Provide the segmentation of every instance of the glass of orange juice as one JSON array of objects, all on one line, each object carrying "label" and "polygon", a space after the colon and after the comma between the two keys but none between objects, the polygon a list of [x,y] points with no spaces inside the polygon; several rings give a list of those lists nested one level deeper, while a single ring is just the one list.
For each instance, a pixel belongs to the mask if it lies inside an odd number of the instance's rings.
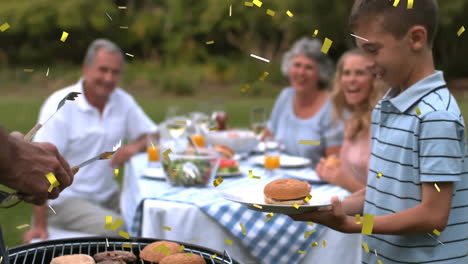
[{"label": "glass of orange juice", "polygon": [[158,167],[160,159],[159,150],[159,140],[156,136],[152,134],[148,134],[147,137],[147,145],[148,163],[149,167]]},{"label": "glass of orange juice", "polygon": [[279,144],[273,141],[269,141],[265,143],[266,149],[264,163],[264,168],[271,173],[268,174],[273,175],[274,171],[275,170],[280,168],[280,153]]},{"label": "glass of orange juice", "polygon": [[191,137],[193,141],[197,146],[198,147],[205,147],[205,139],[203,135],[199,134],[195,134],[191,136]]}]

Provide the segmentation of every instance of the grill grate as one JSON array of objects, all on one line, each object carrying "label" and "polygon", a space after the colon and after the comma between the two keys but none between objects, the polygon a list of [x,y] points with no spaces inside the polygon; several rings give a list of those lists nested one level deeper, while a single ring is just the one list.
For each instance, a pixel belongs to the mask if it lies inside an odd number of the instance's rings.
[{"label": "grill grate", "polygon": [[[96,237],[87,237],[85,238],[77,238],[56,240],[52,240],[15,247],[9,250],[9,258],[10,264],[49,264],[54,257],[72,254],[86,254],[92,256],[97,253],[116,250],[131,251],[137,256],[138,260],[132,264],[154,264],[151,262],[147,262],[142,260],[138,257],[141,250],[147,245],[160,240],[141,238],[134,238],[130,241],[117,238],[108,238]],[[183,243],[177,241],[173,241],[185,246],[184,252],[187,253],[197,254],[203,257],[208,264],[238,264],[240,263],[232,259],[226,251],[222,253],[209,249],[195,245]],[[133,248],[123,247],[124,244],[131,244]],[[211,257],[216,254],[216,258]]]}]

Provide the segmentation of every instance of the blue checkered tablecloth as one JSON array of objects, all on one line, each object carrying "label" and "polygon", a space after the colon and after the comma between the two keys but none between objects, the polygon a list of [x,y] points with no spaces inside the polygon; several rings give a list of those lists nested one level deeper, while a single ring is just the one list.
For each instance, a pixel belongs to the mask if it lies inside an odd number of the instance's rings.
[{"label": "blue checkered tablecloth", "polygon": [[[171,186],[164,182],[158,182],[159,188],[152,187],[151,195],[140,195],[130,226],[130,231],[133,236],[141,236],[141,225],[144,201],[150,199],[190,204],[199,208],[206,214],[214,219],[240,241],[260,263],[299,263],[304,256],[299,251],[307,252],[311,248],[311,244],[316,241],[321,245],[320,235],[324,227],[316,224],[311,226],[305,222],[296,222],[284,215],[275,214],[270,221],[266,221],[266,213],[250,210],[246,206],[224,199],[220,191],[234,188],[250,187],[254,184],[262,184],[262,181],[271,181],[273,178],[258,180],[246,177],[230,179],[226,178],[218,188],[211,187],[205,188],[187,188]],[[349,193],[338,187],[327,185],[312,185],[312,195],[316,192],[328,192],[338,196],[343,197]],[[242,164],[243,171],[254,168],[247,164]],[[303,233],[317,229],[314,233],[305,238]],[[247,232],[246,236],[241,231],[240,222],[244,225]],[[256,175],[261,175],[257,166],[255,168]],[[143,180],[143,184],[147,184],[148,180]]]}]

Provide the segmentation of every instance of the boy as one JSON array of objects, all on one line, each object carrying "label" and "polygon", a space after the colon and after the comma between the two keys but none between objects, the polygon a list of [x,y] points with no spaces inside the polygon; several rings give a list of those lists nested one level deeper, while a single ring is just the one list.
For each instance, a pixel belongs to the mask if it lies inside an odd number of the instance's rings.
[{"label": "boy", "polygon": [[468,166],[466,150],[464,121],[456,102],[448,90],[441,71],[435,71],[432,53],[432,45],[437,27],[438,6],[435,0],[416,0],[412,9],[407,9],[405,0],[395,7],[392,0],[355,0],[350,18],[350,24],[355,34],[367,40],[357,38],[357,43],[372,59],[374,63],[371,70],[392,88],[387,93],[375,108],[372,115],[372,142],[370,166],[366,188],[348,197],[341,203],[337,197],[332,197],[332,211],[291,216],[296,220],[317,222],[342,232],[360,233],[363,225],[355,223],[354,213],[374,215],[372,235],[363,235],[363,240],[371,251],[363,254],[363,263],[374,264],[379,260],[386,264],[415,263],[468,263],[467,251],[468,241]]}]

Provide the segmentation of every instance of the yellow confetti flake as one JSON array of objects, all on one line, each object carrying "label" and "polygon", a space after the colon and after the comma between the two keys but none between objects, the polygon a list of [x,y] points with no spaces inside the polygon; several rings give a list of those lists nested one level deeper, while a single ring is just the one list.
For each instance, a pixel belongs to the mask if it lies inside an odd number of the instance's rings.
[{"label": "yellow confetti flake", "polygon": [[309,194],[302,200],[306,203],[308,203],[312,197],[312,196],[313,195]]},{"label": "yellow confetti flake", "polygon": [[225,239],[224,242],[230,245],[232,245],[233,241],[232,243],[232,240],[228,239]]},{"label": "yellow confetti flake", "polygon": [[367,235],[371,235],[372,233],[373,226],[374,222],[374,215],[366,214],[364,214],[364,220],[362,228],[361,233]]},{"label": "yellow confetti flake", "polygon": [[197,238],[199,239],[194,239],[189,241],[190,243],[199,241],[201,239]]},{"label": "yellow confetti flake", "polygon": [[108,237],[107,239],[106,237],[106,247],[109,247]]},{"label": "yellow confetti flake", "polygon": [[315,224],[312,222],[308,222],[308,225],[313,226]]},{"label": "yellow confetti flake", "polygon": [[125,248],[132,248],[132,244],[128,243],[124,243],[121,245]]},{"label": "yellow confetti flake", "polygon": [[183,252],[185,248],[185,246],[183,245],[181,245],[178,250],[178,252]]},{"label": "yellow confetti flake", "polygon": [[213,259],[215,259],[217,256],[217,254],[215,254],[210,257]]},{"label": "yellow confetti flake", "polygon": [[217,126],[214,126],[209,129],[211,131],[217,130]]},{"label": "yellow confetti flake", "polygon": [[435,235],[440,236],[441,233],[439,233],[441,232],[436,229],[434,229],[433,232]]},{"label": "yellow confetti flake", "polygon": [[262,206],[255,204],[252,205],[257,208],[262,209]]},{"label": "yellow confetti flake", "polygon": [[135,56],[129,53],[126,53],[124,54],[130,57],[134,57]]},{"label": "yellow confetti flake", "polygon": [[120,29],[128,29],[128,26],[120,26]]},{"label": "yellow confetti flake", "polygon": [[355,215],[356,223],[357,224],[361,224],[361,218],[359,214],[357,214]]},{"label": "yellow confetti flake", "polygon": [[127,7],[125,6],[118,6],[118,9],[127,9]]},{"label": "yellow confetti flake", "polygon": [[418,107],[416,107],[415,110],[417,115],[420,116],[421,114],[420,108]]},{"label": "yellow confetti flake", "polygon": [[4,32],[5,31],[9,29],[10,27],[11,26],[7,23],[5,23],[0,26],[0,31]]},{"label": "yellow confetti flake", "polygon": [[114,169],[114,177],[117,177],[119,173],[119,169]]},{"label": "yellow confetti flake", "polygon": [[323,240],[322,245],[322,247],[325,247],[327,242],[325,241],[327,240]]},{"label": "yellow confetti flake", "polygon": [[105,219],[105,229],[107,230],[111,229],[112,223],[112,218],[114,217],[107,215]]},{"label": "yellow confetti flake", "polygon": [[123,220],[121,218],[117,218],[117,219],[111,227],[111,229],[115,231],[123,224]]},{"label": "yellow confetti flake", "polygon": [[305,251],[298,250],[298,253],[301,254],[305,254]]},{"label": "yellow confetti flake", "polygon": [[34,69],[25,69],[22,71],[27,72],[34,72]]},{"label": "yellow confetti flake", "polygon": [[407,7],[407,9],[412,9],[413,8],[414,0],[408,0]]},{"label": "yellow confetti flake", "polygon": [[458,38],[459,37],[464,33],[465,29],[465,27],[463,26],[461,26],[457,33]]},{"label": "yellow confetti flake", "polygon": [[382,261],[381,260],[377,260],[377,264],[382,264]]},{"label": "yellow confetti flake", "polygon": [[392,5],[395,7],[397,7],[400,1],[401,0],[395,0],[394,4]]},{"label": "yellow confetti flake", "polygon": [[260,81],[264,81],[265,79],[269,74],[269,72],[264,72],[263,74],[259,79]]},{"label": "yellow confetti flake", "polygon": [[434,183],[434,185],[437,191],[440,192],[440,189],[438,185],[436,184],[438,183]]},{"label": "yellow confetti flake", "polygon": [[25,224],[17,226],[16,225],[16,229],[23,229],[29,227],[29,224]]},{"label": "yellow confetti flake", "polygon": [[275,214],[271,212],[267,214],[266,217],[269,218],[273,217],[274,215]]},{"label": "yellow confetti flake", "polygon": [[261,1],[257,0],[253,0],[253,5],[254,3],[257,7],[261,7],[263,3]]},{"label": "yellow confetti flake", "polygon": [[130,237],[129,233],[126,232],[122,230],[119,230],[118,235],[124,238],[129,239]]},{"label": "yellow confetti flake", "polygon": [[168,231],[171,231],[173,229],[167,226],[162,226],[162,228]]},{"label": "yellow confetti flake", "polygon": [[244,5],[249,7],[253,7],[254,3],[253,5],[253,2],[246,2],[248,1],[244,2]]},{"label": "yellow confetti flake", "polygon": [[178,120],[174,121],[174,123],[182,125],[186,125],[188,123],[185,121],[181,121]]},{"label": "yellow confetti flake", "polygon": [[315,29],[313,35],[313,37],[316,37],[317,36],[319,31],[317,30],[319,29]]},{"label": "yellow confetti flake", "polygon": [[304,140],[299,140],[299,144],[310,145],[320,145],[320,141]]},{"label": "yellow confetti flake", "polygon": [[367,243],[366,242],[362,242],[362,246],[367,254],[368,252],[369,254],[369,249]]},{"label": "yellow confetti flake", "polygon": [[296,203],[294,203],[293,206],[294,208],[299,209],[300,206]]},{"label": "yellow confetti flake", "polygon": [[304,238],[306,238],[306,239],[312,234],[316,232],[316,229],[314,229],[310,231],[306,231],[304,234]]},{"label": "yellow confetti flake", "polygon": [[328,38],[325,38],[324,42],[322,46],[321,51],[322,53],[327,54],[329,50],[332,45],[333,41]]},{"label": "yellow confetti flake", "polygon": [[292,12],[289,10],[287,10],[286,13],[288,16],[292,18],[294,16]]},{"label": "yellow confetti flake", "polygon": [[315,242],[311,244],[311,248],[312,247],[318,246],[318,244],[319,243]]},{"label": "yellow confetti flake", "polygon": [[249,178],[257,179],[261,179],[261,177],[259,176],[254,176],[251,169],[250,171],[249,169]]},{"label": "yellow confetti flake", "polygon": [[378,256],[377,251],[378,250],[374,249],[375,256]]},{"label": "yellow confetti flake", "polygon": [[267,9],[266,11],[266,15],[267,14],[273,17],[274,15],[275,17],[275,11],[271,10],[272,9]]},{"label": "yellow confetti flake", "polygon": [[218,176],[214,181],[213,184],[215,187],[219,186],[223,181],[222,177]]},{"label": "yellow confetti flake", "polygon": [[239,90],[243,93],[244,93],[248,90],[249,90],[251,86],[249,85],[251,84],[246,84]]},{"label": "yellow confetti flake", "polygon": [[60,41],[65,42],[69,35],[69,33],[65,31],[63,31],[61,36]]},{"label": "yellow confetti flake", "polygon": [[376,177],[379,179],[384,175],[380,172],[379,172]]},{"label": "yellow confetti flake", "polygon": [[232,3],[229,8],[229,15],[231,18],[232,14]]},{"label": "yellow confetti flake", "polygon": [[46,177],[51,185],[50,186],[48,190],[48,192],[51,192],[53,188],[58,187],[60,184],[53,173],[48,173],[46,176]]},{"label": "yellow confetti flake", "polygon": [[212,40],[211,41],[207,41],[206,44],[209,45],[216,43]]},{"label": "yellow confetti flake", "polygon": [[189,252],[190,253],[186,253],[186,256],[191,257],[193,254]]},{"label": "yellow confetti flake", "polygon": [[168,149],[162,153],[166,160],[168,160],[170,163],[171,161],[169,157],[169,154],[173,152],[172,151],[171,149]]},{"label": "yellow confetti flake", "polygon": [[158,252],[160,251],[166,254],[166,255],[170,255],[171,253],[171,251],[163,244],[161,244],[159,245],[153,249],[154,252]]},{"label": "yellow confetti flake", "polygon": [[240,225],[243,235],[247,235],[245,234],[247,233],[245,227],[242,223],[238,224]]}]

